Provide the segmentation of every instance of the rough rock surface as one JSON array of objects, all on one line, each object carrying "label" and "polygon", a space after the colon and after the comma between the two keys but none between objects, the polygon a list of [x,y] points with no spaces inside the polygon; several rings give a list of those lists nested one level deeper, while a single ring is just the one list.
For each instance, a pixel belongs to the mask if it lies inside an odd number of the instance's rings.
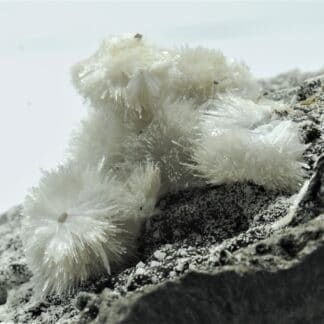
[{"label": "rough rock surface", "polygon": [[7,323],[183,323],[324,323],[324,76],[304,75],[293,72],[264,82],[266,97],[288,103],[291,109],[288,115],[281,117],[294,119],[299,125],[301,138],[308,146],[305,152],[305,183],[300,192],[293,195],[284,192],[270,191],[250,183],[215,186],[191,190],[164,197],[159,203],[160,213],[147,222],[140,238],[140,246],[136,260],[121,272],[84,285],[74,296],[64,297],[54,296],[40,301],[34,293],[20,238],[21,207],[17,206],[0,216],[0,323]]}]

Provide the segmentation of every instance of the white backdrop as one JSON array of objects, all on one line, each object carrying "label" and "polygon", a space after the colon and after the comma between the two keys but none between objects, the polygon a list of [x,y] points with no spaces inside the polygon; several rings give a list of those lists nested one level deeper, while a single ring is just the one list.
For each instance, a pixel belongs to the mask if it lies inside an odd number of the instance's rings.
[{"label": "white backdrop", "polygon": [[22,201],[28,187],[36,183],[40,175],[39,168],[51,168],[63,159],[66,145],[71,130],[85,113],[84,105],[70,84],[69,73],[70,65],[82,58],[91,54],[97,47],[100,40],[110,33],[138,32],[164,45],[188,43],[194,45],[199,44],[220,49],[227,55],[246,62],[257,77],[271,76],[297,67],[306,71],[316,70],[324,66],[324,2],[276,2],[268,3],[259,1],[254,3],[174,3],[170,2],[158,3],[82,3],[72,2],[0,3],[0,212]]}]

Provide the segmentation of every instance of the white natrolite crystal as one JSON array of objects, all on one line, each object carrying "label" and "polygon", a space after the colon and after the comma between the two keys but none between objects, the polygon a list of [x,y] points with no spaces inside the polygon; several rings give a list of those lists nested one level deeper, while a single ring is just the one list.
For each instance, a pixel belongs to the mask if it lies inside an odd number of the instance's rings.
[{"label": "white natrolite crystal", "polygon": [[236,128],[229,130],[224,130],[218,134],[207,134],[203,138],[197,145],[193,155],[196,164],[192,168],[201,174],[210,183],[215,184],[252,181],[253,182],[271,189],[282,189],[290,191],[296,190],[301,184],[303,179],[302,163],[297,160],[301,155],[304,149],[304,145],[299,142],[295,125],[291,121],[274,122],[265,126],[261,126],[253,130],[241,128]]},{"label": "white natrolite crystal", "polygon": [[141,34],[111,37],[104,41],[94,55],[76,64],[72,69],[72,77],[75,87],[91,106],[87,117],[73,134],[68,151],[70,160],[53,171],[45,172],[38,186],[25,199],[22,235],[28,263],[33,273],[37,288],[44,295],[51,293],[68,293],[90,278],[111,272],[133,256],[142,223],[156,212],[155,206],[160,196],[166,193],[200,185],[250,181],[270,189],[296,190],[301,183],[303,175],[301,157],[305,146],[299,142],[297,126],[292,122],[281,117],[287,108],[281,104],[259,99],[260,87],[245,65],[227,59],[221,52],[200,47],[160,48],[150,43]]},{"label": "white natrolite crystal", "polygon": [[72,164],[67,166],[62,166],[51,172],[45,172],[39,186],[33,189],[26,198],[24,208],[25,218],[23,224],[22,238],[25,246],[29,265],[34,275],[36,286],[41,294],[70,292],[81,283],[91,277],[95,277],[105,272],[110,274],[112,269],[124,262],[134,249],[142,220],[153,213],[159,189],[159,170],[150,164],[137,167],[126,181],[117,179],[113,174],[103,176],[98,169],[80,168],[79,165]]}]

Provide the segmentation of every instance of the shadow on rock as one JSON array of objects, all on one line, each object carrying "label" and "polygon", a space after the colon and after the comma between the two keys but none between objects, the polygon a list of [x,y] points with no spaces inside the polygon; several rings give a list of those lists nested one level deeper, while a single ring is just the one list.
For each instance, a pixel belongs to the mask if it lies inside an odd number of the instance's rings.
[{"label": "shadow on rock", "polygon": [[202,236],[204,242],[217,243],[234,236],[248,229],[255,220],[260,211],[265,211],[276,199],[281,193],[266,190],[262,187],[251,184],[228,184],[224,185],[193,189],[166,196],[160,201],[158,206],[160,213],[150,219],[147,223],[141,238],[141,252],[148,254],[162,244],[179,242],[185,240],[193,242],[199,241]]}]

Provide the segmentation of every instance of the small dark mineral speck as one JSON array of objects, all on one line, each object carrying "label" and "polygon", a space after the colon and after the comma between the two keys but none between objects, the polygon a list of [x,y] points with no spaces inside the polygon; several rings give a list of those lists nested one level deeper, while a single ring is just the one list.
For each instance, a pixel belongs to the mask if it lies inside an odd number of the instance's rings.
[{"label": "small dark mineral speck", "polygon": [[90,299],[90,295],[86,293],[82,293],[82,291],[77,298],[76,303],[76,308],[80,310],[82,310],[86,307],[88,302]]},{"label": "small dark mineral speck", "polygon": [[220,253],[219,259],[219,263],[222,265],[226,264],[228,260],[228,256],[226,251],[224,250],[223,249]]},{"label": "small dark mineral speck", "polygon": [[6,303],[8,294],[7,295],[7,290],[3,287],[0,286],[0,305],[2,305]]},{"label": "small dark mineral speck", "polygon": [[37,303],[33,305],[33,306],[28,309],[28,312],[31,313],[32,317],[35,318],[39,317],[41,314],[46,308],[46,304],[41,302],[39,303]]},{"label": "small dark mineral speck", "polygon": [[10,266],[10,268],[14,274],[24,274],[22,273],[26,272],[26,265],[23,264],[13,263]]},{"label": "small dark mineral speck", "polygon": [[279,242],[280,247],[290,256],[292,257],[296,255],[297,254],[299,249],[293,235],[289,235],[282,237]]},{"label": "small dark mineral speck", "polygon": [[304,141],[307,144],[312,142],[317,139],[321,136],[321,131],[313,124],[312,124],[304,130],[304,135],[303,133]]},{"label": "small dark mineral speck", "polygon": [[94,319],[95,319],[99,311],[99,309],[97,305],[96,304],[92,304],[88,306],[85,310],[85,316],[86,314],[89,318]]},{"label": "small dark mineral speck", "polygon": [[269,253],[271,250],[270,246],[267,246],[269,245],[262,243],[260,243],[255,246],[255,250],[257,254],[262,255]]}]

